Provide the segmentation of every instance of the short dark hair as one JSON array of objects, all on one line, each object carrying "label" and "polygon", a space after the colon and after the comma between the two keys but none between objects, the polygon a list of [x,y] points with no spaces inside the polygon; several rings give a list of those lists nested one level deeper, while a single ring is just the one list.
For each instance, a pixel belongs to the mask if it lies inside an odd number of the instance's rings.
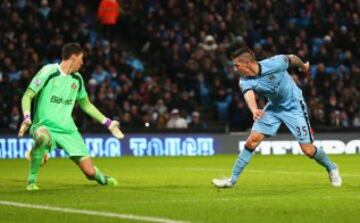
[{"label": "short dark hair", "polygon": [[82,47],[81,47],[79,43],[73,42],[69,42],[71,43],[66,43],[62,48],[62,59],[65,60],[69,59],[73,54],[78,55],[85,52]]},{"label": "short dark hair", "polygon": [[252,50],[247,47],[243,47],[245,48],[241,48],[236,50],[231,54],[231,58],[234,59],[235,59],[241,56],[246,56],[247,59],[252,60],[256,60],[255,56]]}]

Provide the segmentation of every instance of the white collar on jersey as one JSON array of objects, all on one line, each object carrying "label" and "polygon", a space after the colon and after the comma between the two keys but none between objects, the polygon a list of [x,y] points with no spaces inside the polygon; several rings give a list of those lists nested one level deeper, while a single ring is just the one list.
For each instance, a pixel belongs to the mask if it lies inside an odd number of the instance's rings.
[{"label": "white collar on jersey", "polygon": [[67,74],[61,69],[60,64],[57,64],[58,70],[59,70],[61,75],[63,76],[67,76]]}]

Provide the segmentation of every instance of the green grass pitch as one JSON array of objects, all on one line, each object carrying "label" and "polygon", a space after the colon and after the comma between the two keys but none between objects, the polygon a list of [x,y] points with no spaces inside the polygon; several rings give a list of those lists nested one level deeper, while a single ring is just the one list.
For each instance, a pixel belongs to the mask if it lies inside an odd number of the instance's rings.
[{"label": "green grass pitch", "polygon": [[[117,178],[120,185],[116,188],[103,187],[87,180],[69,159],[50,159],[47,165],[41,168],[38,185],[41,191],[30,192],[24,191],[28,164],[26,160],[0,160],[0,201],[10,201],[34,205],[38,205],[131,215],[164,218],[176,221],[197,222],[259,222],[263,223],[274,222],[296,222],[307,223],[322,222],[326,223],[337,222],[360,222],[360,155],[339,155],[330,157],[339,165],[343,178],[343,187],[335,188],[330,186],[326,172],[313,161],[303,156],[286,155],[282,156],[266,156],[256,155],[243,174],[235,189],[218,190],[209,183],[213,177],[229,176],[236,154],[232,155],[219,155],[211,157],[155,157],[141,158],[131,157],[95,159],[96,165],[104,172]],[[100,216],[92,216],[76,213],[65,213],[56,211],[0,205],[0,223],[35,222],[57,222],[61,223],[72,222],[142,222],[140,221]]]}]

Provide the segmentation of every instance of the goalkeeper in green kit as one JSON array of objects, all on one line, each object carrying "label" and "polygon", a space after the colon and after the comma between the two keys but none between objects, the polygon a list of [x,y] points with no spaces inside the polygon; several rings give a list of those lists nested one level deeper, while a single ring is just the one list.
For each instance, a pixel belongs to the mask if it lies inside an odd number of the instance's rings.
[{"label": "goalkeeper in green kit", "polygon": [[[77,164],[85,175],[90,180],[94,180],[101,185],[118,186],[116,179],[102,174],[98,168],[94,165],[80,133],[79,133],[72,117],[72,112],[76,101],[82,110],[90,116],[103,124],[116,138],[120,139],[124,137],[123,133],[119,130],[119,122],[108,119],[90,102],[87,94],[82,76],[78,71],[83,64],[84,51],[78,43],[66,43],[62,49],[62,60],[60,64],[50,64],[43,66],[30,83],[21,101],[24,118],[19,131],[19,137],[22,137],[28,129],[35,142],[30,154],[30,167],[26,190],[38,190],[37,181],[37,175],[41,166],[47,161],[47,153],[56,148],[60,148],[64,150],[69,157]],[[33,107],[31,115],[31,105]]]}]

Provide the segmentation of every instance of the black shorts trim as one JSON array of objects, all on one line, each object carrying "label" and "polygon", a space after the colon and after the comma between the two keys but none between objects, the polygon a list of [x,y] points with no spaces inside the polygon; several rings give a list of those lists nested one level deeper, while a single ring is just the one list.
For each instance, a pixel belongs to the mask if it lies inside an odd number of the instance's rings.
[{"label": "black shorts trim", "polygon": [[306,112],[306,108],[304,103],[301,99],[300,101],[300,104],[302,109],[306,124],[307,124],[307,126],[309,134],[310,141],[312,144],[313,140],[310,126],[310,123],[307,111]]},{"label": "black shorts trim", "polygon": [[248,89],[247,89],[242,92],[243,94],[243,95],[248,91],[253,89],[250,88]]}]

